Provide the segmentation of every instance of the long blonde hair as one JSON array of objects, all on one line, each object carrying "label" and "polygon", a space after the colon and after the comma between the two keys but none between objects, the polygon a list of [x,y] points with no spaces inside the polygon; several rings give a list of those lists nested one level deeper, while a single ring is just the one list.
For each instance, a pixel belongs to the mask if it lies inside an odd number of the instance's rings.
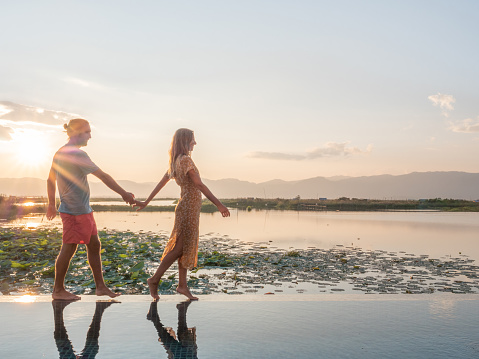
[{"label": "long blonde hair", "polygon": [[175,178],[176,174],[175,164],[177,159],[182,155],[189,155],[190,151],[190,144],[193,139],[194,133],[192,130],[185,128],[180,128],[174,134],[169,152],[169,166],[168,173],[171,178]]}]

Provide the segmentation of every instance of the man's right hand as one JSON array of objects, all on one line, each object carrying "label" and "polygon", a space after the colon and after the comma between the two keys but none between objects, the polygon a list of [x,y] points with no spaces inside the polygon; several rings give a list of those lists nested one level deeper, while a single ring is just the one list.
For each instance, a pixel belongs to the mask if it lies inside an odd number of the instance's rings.
[{"label": "man's right hand", "polygon": [[55,204],[49,204],[47,210],[46,216],[48,220],[51,220],[55,218],[57,214],[57,210]]},{"label": "man's right hand", "polygon": [[135,197],[133,193],[127,192],[122,196],[122,197],[124,201],[130,205],[134,205],[135,203]]}]

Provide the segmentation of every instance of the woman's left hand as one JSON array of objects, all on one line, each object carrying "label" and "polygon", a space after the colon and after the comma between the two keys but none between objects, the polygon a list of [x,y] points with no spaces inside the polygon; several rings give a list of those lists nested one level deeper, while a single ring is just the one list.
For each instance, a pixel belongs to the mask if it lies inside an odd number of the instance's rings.
[{"label": "woman's left hand", "polygon": [[229,211],[224,205],[221,204],[217,207],[218,209],[221,213],[223,217],[228,217],[230,216],[230,212]]},{"label": "woman's left hand", "polygon": [[147,203],[145,202],[140,201],[136,200],[135,201],[133,205],[132,203],[132,207],[137,209],[135,210],[138,211],[139,211],[143,209],[147,206]]}]

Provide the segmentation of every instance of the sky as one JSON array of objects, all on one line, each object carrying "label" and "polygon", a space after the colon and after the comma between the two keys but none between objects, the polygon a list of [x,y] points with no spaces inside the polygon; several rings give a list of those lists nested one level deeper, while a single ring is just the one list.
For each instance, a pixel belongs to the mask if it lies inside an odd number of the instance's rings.
[{"label": "sky", "polygon": [[473,0],[371,1],[244,0],[158,1],[47,0],[43,1],[5,1],[1,3],[2,34],[0,43],[0,178],[47,177],[53,154],[68,140],[62,126],[70,118],[83,117],[92,124],[92,138],[85,150],[99,167],[116,179],[140,182],[159,181],[167,168],[170,139],[177,128],[186,127],[194,130],[197,144],[191,156],[205,179],[235,178],[256,183],[276,179],[291,181],[315,177],[397,175],[418,171],[452,171],[479,172],[479,45],[479,2]]}]

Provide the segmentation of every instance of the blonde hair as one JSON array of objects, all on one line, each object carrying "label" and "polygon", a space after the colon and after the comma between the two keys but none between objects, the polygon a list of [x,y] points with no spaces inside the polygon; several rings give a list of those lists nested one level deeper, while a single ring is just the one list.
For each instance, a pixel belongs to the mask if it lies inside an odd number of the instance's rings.
[{"label": "blonde hair", "polygon": [[184,128],[180,128],[174,134],[169,152],[169,166],[168,173],[171,178],[175,178],[176,172],[175,165],[178,158],[183,155],[189,155],[190,151],[190,144],[193,139],[194,133],[192,130]]},{"label": "blonde hair", "polygon": [[69,138],[73,137],[74,136],[80,132],[86,125],[90,125],[88,121],[84,119],[76,118],[78,119],[71,119],[68,123],[63,126]]}]

